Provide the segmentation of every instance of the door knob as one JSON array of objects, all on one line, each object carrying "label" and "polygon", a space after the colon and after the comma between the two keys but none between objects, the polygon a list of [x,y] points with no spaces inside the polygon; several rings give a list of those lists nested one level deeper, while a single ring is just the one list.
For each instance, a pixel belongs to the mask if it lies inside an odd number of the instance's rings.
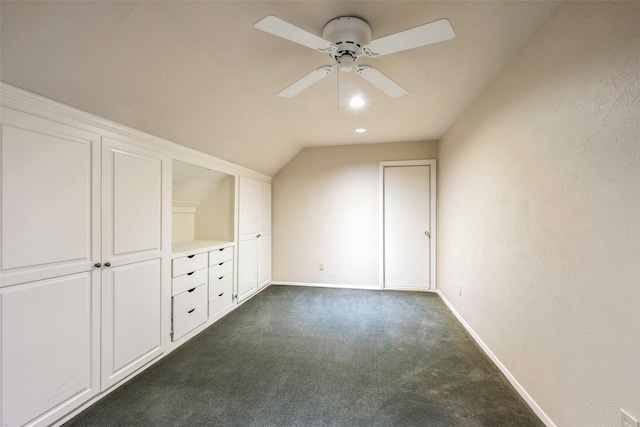
[{"label": "door knob", "polygon": [[430,232],[429,231],[425,231],[425,236],[430,237]]}]

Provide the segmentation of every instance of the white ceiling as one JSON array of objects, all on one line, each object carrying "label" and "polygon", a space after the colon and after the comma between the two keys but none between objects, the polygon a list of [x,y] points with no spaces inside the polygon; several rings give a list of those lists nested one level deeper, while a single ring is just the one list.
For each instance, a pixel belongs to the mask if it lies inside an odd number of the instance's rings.
[{"label": "white ceiling", "polygon": [[[202,1],[198,2],[52,1],[38,2],[1,0],[1,77],[4,81],[144,131],[273,176],[303,147],[312,146],[439,139],[485,88],[555,8],[558,2],[530,1],[503,1],[446,2],[418,1]],[[363,61],[379,69],[409,91],[408,95],[392,100],[355,74],[340,74],[339,97],[336,72],[290,100],[276,97],[276,93],[316,67],[331,63],[329,56],[254,29],[253,24],[268,15],[275,15],[319,36],[325,23],[338,16],[358,16],[371,24],[374,39],[441,18],[449,18],[457,37],[450,41]],[[360,92],[368,102],[360,111],[348,108],[345,99],[352,92]],[[367,134],[355,134],[355,127],[367,127]]]}]

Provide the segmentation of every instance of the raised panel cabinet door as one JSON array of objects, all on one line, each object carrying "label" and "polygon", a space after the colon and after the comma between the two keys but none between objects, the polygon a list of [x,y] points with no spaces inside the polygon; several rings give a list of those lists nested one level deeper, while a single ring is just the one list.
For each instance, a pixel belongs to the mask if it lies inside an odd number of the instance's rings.
[{"label": "raised panel cabinet door", "polygon": [[161,259],[150,260],[104,269],[102,282],[102,389],[105,390],[154,358],[161,354],[161,290],[160,285]]},{"label": "raised panel cabinet door", "polygon": [[104,265],[102,276],[102,389],[105,390],[161,354],[162,306],[162,272],[164,263],[168,258],[163,253],[163,204],[166,204],[167,168],[170,163],[165,155],[129,143],[103,138],[102,145],[102,237],[102,249]]},{"label": "raised panel cabinet door", "polygon": [[258,240],[258,287],[261,288],[267,285],[271,280],[271,235],[262,235]]},{"label": "raised panel cabinet door", "polygon": [[1,426],[44,425],[49,425],[99,392],[100,340],[99,321],[100,317],[98,271],[68,275],[4,289],[0,295],[1,319],[0,330],[2,354],[1,363]]},{"label": "raised panel cabinet door", "polygon": [[2,272],[1,285],[12,285],[64,274],[71,274],[90,270],[99,257],[99,197],[100,141],[98,136],[89,132],[2,107],[2,121],[0,134],[1,156],[1,221],[2,251],[0,257]]},{"label": "raised panel cabinet door", "polygon": [[239,260],[238,267],[239,271],[238,282],[238,301],[242,301],[256,292],[258,283],[258,238],[250,238],[245,240],[240,240],[239,251]]},{"label": "raised panel cabinet door", "polygon": [[260,200],[259,211],[259,234],[271,233],[271,185],[265,184],[259,188],[259,196]]},{"label": "raised panel cabinet door", "polygon": [[129,144],[104,138],[103,143],[103,207],[105,207],[103,217],[103,235],[109,237],[103,241],[103,252],[111,263],[119,259],[125,262],[147,259],[159,255],[162,249],[162,201],[163,193],[162,170],[165,160],[163,155]]},{"label": "raised panel cabinet door", "polygon": [[240,180],[239,210],[240,216],[239,220],[240,224],[239,230],[241,238],[250,237],[254,237],[259,234],[260,220],[260,187],[252,180],[242,177]]}]

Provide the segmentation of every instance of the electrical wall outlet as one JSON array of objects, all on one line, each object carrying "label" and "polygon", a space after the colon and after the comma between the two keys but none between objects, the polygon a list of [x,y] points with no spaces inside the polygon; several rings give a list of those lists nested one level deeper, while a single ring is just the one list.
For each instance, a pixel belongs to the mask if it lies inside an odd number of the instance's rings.
[{"label": "electrical wall outlet", "polygon": [[319,268],[320,270],[324,270],[325,268],[325,264],[324,262],[320,262],[319,264]]},{"label": "electrical wall outlet", "polygon": [[625,410],[621,409],[621,427],[639,427],[639,425],[638,421],[625,411]]}]

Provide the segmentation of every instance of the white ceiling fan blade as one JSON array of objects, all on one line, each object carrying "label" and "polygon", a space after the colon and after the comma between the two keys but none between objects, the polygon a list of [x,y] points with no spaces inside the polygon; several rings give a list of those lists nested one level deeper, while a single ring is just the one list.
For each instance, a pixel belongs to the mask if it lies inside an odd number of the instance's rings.
[{"label": "white ceiling fan blade", "polygon": [[266,32],[286,39],[321,52],[329,53],[335,51],[336,47],[331,43],[318,36],[314,35],[275,16],[267,16],[254,25],[255,28]]},{"label": "white ceiling fan blade", "polygon": [[447,19],[442,19],[384,37],[372,41],[363,47],[363,51],[366,56],[374,57],[402,51],[419,47],[451,39],[455,37],[455,33],[450,23]]},{"label": "white ceiling fan blade", "polygon": [[367,65],[363,65],[356,68],[356,72],[379,89],[391,97],[395,98],[409,93],[407,91],[388,77],[373,67]]},{"label": "white ceiling fan blade", "polygon": [[291,85],[279,92],[276,96],[287,98],[293,97],[293,96],[322,79],[333,72],[336,66],[335,64],[333,65],[328,65],[317,68],[301,78]]}]

